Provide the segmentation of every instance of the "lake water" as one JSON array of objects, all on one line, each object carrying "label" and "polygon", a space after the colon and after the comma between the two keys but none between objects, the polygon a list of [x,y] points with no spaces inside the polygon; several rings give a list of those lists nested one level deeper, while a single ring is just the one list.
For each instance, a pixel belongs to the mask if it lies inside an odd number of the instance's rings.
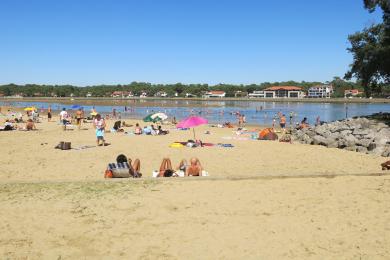
[{"label": "lake water", "polygon": [[220,123],[229,121],[235,123],[237,120],[236,112],[244,114],[248,123],[255,124],[269,125],[272,124],[273,117],[280,111],[285,114],[288,120],[291,111],[294,115],[294,122],[300,122],[304,117],[308,118],[309,123],[313,124],[318,115],[322,121],[333,121],[355,116],[367,115],[379,112],[390,112],[390,104],[378,103],[314,103],[292,102],[286,102],[240,101],[212,101],[178,100],[156,100],[152,101],[136,100],[130,100],[124,105],[116,105],[117,101],[109,101],[105,102],[112,105],[94,105],[92,101],[85,102],[76,100],[73,104],[65,103],[12,101],[1,101],[0,105],[10,105],[18,107],[36,106],[43,114],[50,103],[53,110],[60,110],[64,107],[71,110],[73,105],[81,105],[87,113],[94,107],[100,113],[104,115],[112,113],[113,109],[121,113],[122,118],[143,118],[148,114],[154,112],[165,112],[171,119],[174,115],[178,121],[179,120],[193,114],[207,118],[212,123]]}]

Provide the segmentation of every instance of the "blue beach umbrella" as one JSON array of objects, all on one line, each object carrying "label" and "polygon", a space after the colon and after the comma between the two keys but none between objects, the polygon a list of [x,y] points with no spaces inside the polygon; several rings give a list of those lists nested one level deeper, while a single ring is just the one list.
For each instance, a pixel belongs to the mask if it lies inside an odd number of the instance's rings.
[{"label": "blue beach umbrella", "polygon": [[83,107],[79,105],[72,105],[71,109],[82,109]]}]

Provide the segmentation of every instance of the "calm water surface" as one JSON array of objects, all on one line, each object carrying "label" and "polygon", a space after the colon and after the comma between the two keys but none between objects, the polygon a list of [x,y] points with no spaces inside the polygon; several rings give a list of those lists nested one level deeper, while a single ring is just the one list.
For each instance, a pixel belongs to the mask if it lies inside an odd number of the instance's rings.
[{"label": "calm water surface", "polygon": [[60,110],[64,107],[71,110],[72,106],[79,105],[83,107],[85,111],[89,112],[93,107],[100,113],[104,115],[112,113],[113,109],[121,113],[122,118],[144,118],[148,113],[159,112],[164,112],[170,117],[174,116],[179,120],[193,114],[207,118],[212,123],[220,123],[228,121],[233,122],[237,121],[236,112],[244,114],[248,123],[257,124],[272,124],[273,117],[280,111],[288,118],[292,111],[294,115],[294,122],[302,121],[302,118],[307,117],[310,123],[314,123],[318,115],[322,121],[331,121],[343,119],[347,117],[366,115],[379,112],[390,112],[390,104],[364,103],[351,103],[347,104],[333,103],[314,103],[292,102],[228,101],[202,101],[168,100],[148,101],[146,106],[144,100],[129,100],[128,105],[115,105],[115,101],[112,101],[111,105],[93,105],[90,100],[87,104],[76,101],[78,103],[67,104],[47,102],[1,101],[0,105],[10,105],[18,107],[36,106],[42,114],[50,104],[53,110]]}]

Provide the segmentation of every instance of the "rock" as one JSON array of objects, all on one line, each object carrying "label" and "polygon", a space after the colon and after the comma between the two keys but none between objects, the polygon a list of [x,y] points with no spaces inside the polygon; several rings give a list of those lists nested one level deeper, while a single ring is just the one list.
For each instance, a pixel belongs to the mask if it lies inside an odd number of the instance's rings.
[{"label": "rock", "polygon": [[375,138],[374,140],[377,145],[378,146],[382,146],[386,145],[389,140],[390,142],[390,135],[388,136],[380,134],[378,134]]},{"label": "rock", "polygon": [[328,142],[328,143],[327,147],[330,148],[338,148],[338,141],[335,140],[333,141]]},{"label": "rock", "polygon": [[348,135],[352,133],[352,131],[350,130],[344,130],[340,131],[340,134],[344,135]]},{"label": "rock", "polygon": [[373,143],[370,143],[368,147],[367,146],[368,151],[373,151],[376,147],[376,143],[372,142]]},{"label": "rock", "polygon": [[345,150],[352,151],[356,151],[357,149],[357,147],[355,146],[349,146],[342,148]]},{"label": "rock", "polygon": [[346,141],[344,139],[340,139],[339,141],[338,139],[338,148],[342,149],[346,147],[347,145],[346,146]]},{"label": "rock", "polygon": [[360,139],[357,143],[357,145],[360,145],[364,147],[368,148],[370,144],[372,141],[371,139]]},{"label": "rock", "polygon": [[359,141],[352,135],[346,135],[344,138],[346,142],[346,146],[350,147],[355,146],[357,145],[355,144]]},{"label": "rock", "polygon": [[384,150],[381,155],[385,157],[389,157],[390,155],[390,146],[388,146],[384,148]]},{"label": "rock", "polygon": [[367,135],[371,132],[367,129],[356,129],[351,133],[354,135]]},{"label": "rock", "polygon": [[322,145],[327,146],[328,144],[328,142],[326,138],[320,135],[315,135],[313,138],[313,144],[318,145]]},{"label": "rock", "polygon": [[361,146],[357,146],[356,149],[357,152],[366,153],[368,151],[366,147]]},{"label": "rock", "polygon": [[313,139],[306,134],[305,134],[302,139],[303,143],[308,144],[312,144],[313,140]]}]

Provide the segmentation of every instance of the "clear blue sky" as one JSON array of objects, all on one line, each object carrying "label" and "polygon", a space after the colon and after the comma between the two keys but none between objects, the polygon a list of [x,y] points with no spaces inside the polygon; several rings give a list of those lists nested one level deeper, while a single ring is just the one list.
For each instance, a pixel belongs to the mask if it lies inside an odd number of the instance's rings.
[{"label": "clear blue sky", "polygon": [[74,0],[0,0],[0,83],[72,84],[81,86],[93,84],[122,84],[138,81],[157,83],[229,83],[242,84],[291,80],[320,81],[330,80],[335,76],[343,76],[353,58],[346,50],[348,46],[347,36],[374,22],[381,22],[381,12],[370,14],[363,7],[363,0],[282,0],[276,1],[252,0]]}]

